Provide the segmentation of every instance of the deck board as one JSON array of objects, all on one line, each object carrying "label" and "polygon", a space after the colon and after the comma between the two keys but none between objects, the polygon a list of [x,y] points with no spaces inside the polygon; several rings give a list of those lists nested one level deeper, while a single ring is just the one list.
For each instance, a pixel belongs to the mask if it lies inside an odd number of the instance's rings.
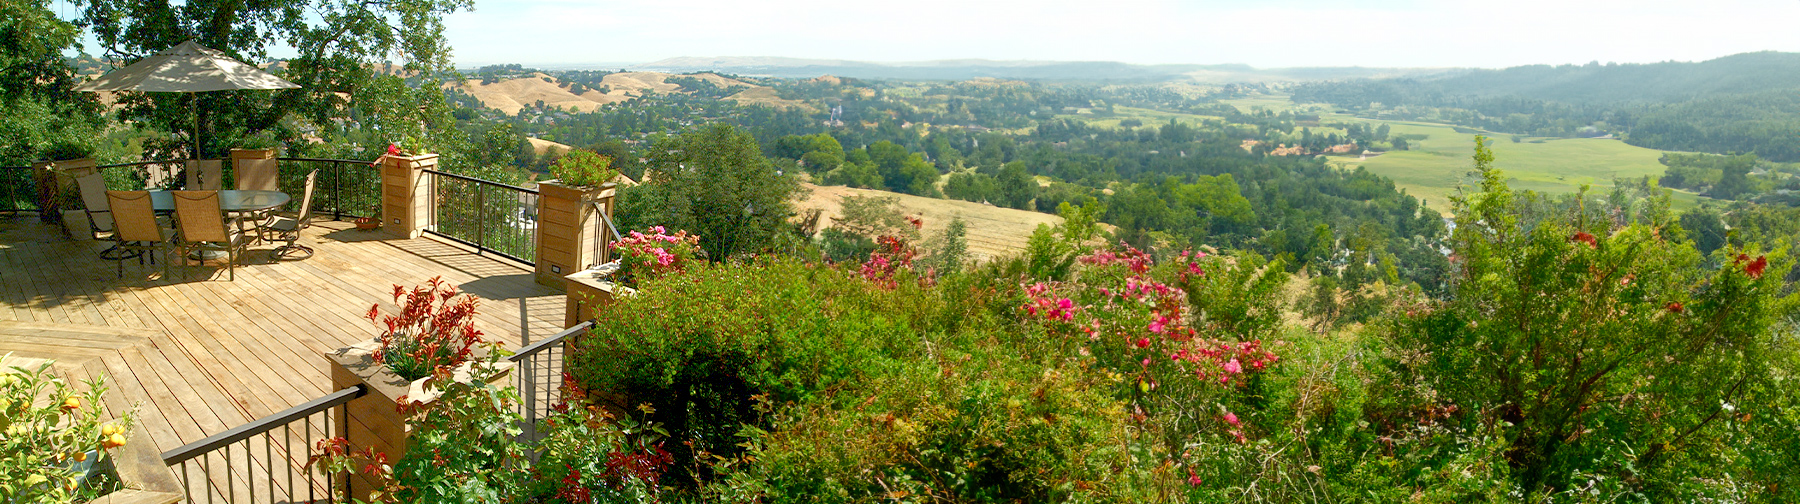
[{"label": "deck board", "polygon": [[[306,231],[302,241],[318,250],[313,259],[274,262],[266,253],[272,244],[257,245],[241,259],[232,282],[218,265],[169,265],[170,275],[162,276],[163,266],[126,261],[121,279],[115,263],[97,258],[104,243],[70,240],[56,227],[42,224],[33,216],[0,217],[0,354],[15,352],[21,358],[56,358],[72,365],[65,373],[70,380],[104,375],[111,389],[105,407],[112,415],[136,405],[141,419],[133,437],[164,452],[331,392],[330,366],[322,354],[375,336],[379,326],[362,317],[372,304],[393,312],[392,287],[420,285],[433,276],[481,298],[475,323],[489,339],[513,349],[521,344],[520,303],[526,304],[525,326],[531,339],[546,337],[561,329],[564,301],[561,292],[535,284],[529,267],[506,259],[477,254],[466,246],[429,238],[408,239],[357,231],[347,222],[323,221]],[[248,481],[257,480],[255,493],[264,494],[271,474],[277,490],[288,487],[287,473],[303,467],[311,442],[325,433],[316,420],[310,432],[277,430],[273,445],[261,438],[248,443],[260,459],[263,452],[292,452],[286,466],[258,462],[201,478],[197,467],[187,482],[196,499],[246,494]],[[89,332],[56,332],[64,326],[93,330]],[[297,480],[298,491],[309,485]]]}]

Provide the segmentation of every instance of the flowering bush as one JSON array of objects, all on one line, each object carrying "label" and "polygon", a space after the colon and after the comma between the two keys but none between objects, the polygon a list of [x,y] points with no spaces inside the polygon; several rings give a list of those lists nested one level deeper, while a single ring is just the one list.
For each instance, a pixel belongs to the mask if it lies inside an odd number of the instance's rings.
[{"label": "flowering bush", "polygon": [[101,400],[107,389],[101,378],[86,383],[87,393],[77,393],[63,380],[49,374],[53,362],[45,362],[33,369],[14,367],[0,372],[0,502],[77,502],[90,500],[119,488],[119,482],[105,477],[80,481],[77,466],[97,463],[114,449],[124,445],[136,417],[135,411],[127,411],[111,422],[102,422]]},{"label": "flowering bush", "polygon": [[652,226],[648,233],[633,231],[613,243],[613,249],[620,255],[621,277],[634,283],[656,278],[681,270],[700,255],[699,238],[684,231],[668,234],[664,226]]},{"label": "flowering bush", "polygon": [[407,415],[408,436],[404,454],[396,461],[372,449],[352,451],[346,438],[329,438],[318,441],[308,465],[317,464],[330,474],[361,472],[377,485],[370,496],[369,502],[418,504],[423,503],[510,502],[527,481],[525,447],[518,442],[521,418],[518,412],[518,395],[514,387],[496,387],[488,382],[496,376],[499,353],[490,353],[485,360],[477,360],[471,371],[475,379],[463,381],[452,380],[449,367],[436,367],[425,387],[442,391],[437,400],[424,407],[417,403],[402,405]]},{"label": "flowering bush", "polygon": [[[542,428],[545,436],[538,449],[539,460],[531,466],[533,484],[526,491],[536,502],[561,502],[573,504],[599,502],[660,502],[663,476],[673,462],[673,456],[661,446],[667,433],[655,423],[641,423],[629,416],[618,414],[591,400],[578,383],[565,372],[563,390],[565,402],[555,405],[556,413],[544,420]],[[645,414],[655,413],[654,408],[644,405],[639,408]]]},{"label": "flowering bush", "polygon": [[917,254],[916,250],[900,237],[893,235],[884,235],[877,238],[878,247],[860,267],[860,273],[863,278],[877,285],[892,289],[897,281],[897,275],[903,268],[910,269]]},{"label": "flowering bush", "polygon": [[395,284],[392,299],[401,308],[398,313],[383,316],[379,304],[373,305],[365,316],[385,326],[373,358],[404,379],[415,380],[432,375],[438,368],[450,368],[460,365],[469,359],[476,345],[483,343],[482,332],[473,325],[478,302],[474,295],[460,295],[456,288],[445,283],[441,277],[434,277],[424,286],[418,286],[409,290]]}]

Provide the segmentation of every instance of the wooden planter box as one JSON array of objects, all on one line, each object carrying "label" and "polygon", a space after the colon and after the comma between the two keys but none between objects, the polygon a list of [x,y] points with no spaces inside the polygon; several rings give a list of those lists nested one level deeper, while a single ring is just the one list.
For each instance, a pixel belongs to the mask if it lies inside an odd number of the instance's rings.
[{"label": "wooden planter box", "polygon": [[[406,421],[411,417],[408,413],[402,413],[397,406],[403,401],[408,404],[421,403],[408,411],[413,415],[426,414],[442,393],[438,390],[425,390],[424,383],[430,378],[408,381],[395,374],[384,365],[373,361],[373,352],[379,348],[379,339],[371,339],[325,354],[332,363],[333,390],[339,390],[360,384],[368,386],[369,393],[346,404],[346,418],[339,422],[339,435],[349,440],[353,451],[371,448],[386,455],[390,461],[397,461],[404,454],[409,431]],[[376,482],[367,479],[367,474],[352,474],[352,498],[366,499],[368,490],[376,488]],[[498,372],[487,379],[488,383],[504,387],[510,382],[513,363],[503,360],[495,364]],[[475,362],[486,358],[484,351],[453,371],[453,381],[468,382],[473,380],[472,372]]]},{"label": "wooden planter box", "polygon": [[607,212],[611,212],[611,201],[617,194],[617,183],[608,183],[595,187],[566,185],[554,180],[539,182],[537,246],[535,274],[537,283],[559,289],[565,288],[565,277],[585,268],[590,264],[604,261],[608,254],[603,248],[596,253],[596,244],[604,240],[604,232],[595,229],[599,218],[588,202],[603,201]]},{"label": "wooden planter box", "polygon": [[[76,179],[97,172],[97,163],[89,157],[71,160],[41,161],[32,164],[33,177],[37,187],[37,195],[36,202],[40,210],[40,218],[45,222],[60,222],[62,217],[62,211],[66,210],[62,196],[67,191],[78,190]],[[88,232],[84,227],[82,233]]]}]

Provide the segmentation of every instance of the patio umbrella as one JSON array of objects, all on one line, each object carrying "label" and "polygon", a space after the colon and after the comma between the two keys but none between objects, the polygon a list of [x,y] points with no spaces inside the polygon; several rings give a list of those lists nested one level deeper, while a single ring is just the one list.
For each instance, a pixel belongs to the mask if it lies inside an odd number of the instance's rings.
[{"label": "patio umbrella", "polygon": [[[195,93],[227,90],[272,89],[288,89],[301,87],[251,65],[233,59],[221,52],[198,44],[189,40],[76,87],[77,91],[127,91]],[[199,139],[197,103],[190,94],[191,107],[194,107],[193,158],[199,158]]]}]

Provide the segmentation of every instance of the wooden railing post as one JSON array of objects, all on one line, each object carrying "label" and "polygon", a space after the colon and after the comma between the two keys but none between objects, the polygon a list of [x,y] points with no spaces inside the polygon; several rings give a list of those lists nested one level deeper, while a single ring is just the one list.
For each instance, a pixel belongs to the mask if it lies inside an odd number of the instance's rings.
[{"label": "wooden railing post", "polygon": [[390,233],[408,238],[418,238],[429,224],[428,214],[432,203],[424,170],[437,168],[438,154],[425,154],[418,156],[387,156],[382,165],[382,227]]},{"label": "wooden railing post", "polygon": [[564,185],[553,181],[539,183],[537,243],[535,263],[536,283],[560,289],[564,288],[565,277],[589,266],[607,260],[604,232],[599,230],[601,219],[592,202],[599,202],[599,206],[610,217],[617,192],[615,184],[610,183],[595,187],[580,187]]}]

